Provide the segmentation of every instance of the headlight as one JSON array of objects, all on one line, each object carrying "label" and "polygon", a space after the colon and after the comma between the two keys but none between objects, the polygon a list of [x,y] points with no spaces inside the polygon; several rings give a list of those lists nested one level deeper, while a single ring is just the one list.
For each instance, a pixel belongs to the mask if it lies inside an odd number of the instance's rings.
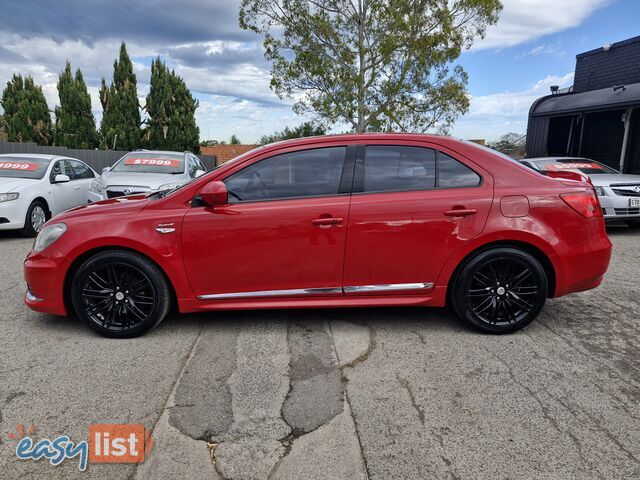
[{"label": "headlight", "polygon": [[595,189],[597,196],[605,196],[607,195],[606,192],[602,186],[595,186]]},{"label": "headlight", "polygon": [[15,200],[19,197],[19,193],[0,193],[0,203],[6,202],[10,201]]},{"label": "headlight", "polygon": [[181,186],[183,184],[179,182],[173,182],[175,183],[170,183],[162,185],[158,187],[158,191],[161,191],[172,190]]},{"label": "headlight", "polygon": [[104,191],[104,188],[101,182],[97,180],[93,180],[90,186],[89,191],[100,194]]},{"label": "headlight", "polygon": [[37,253],[41,252],[52,244],[56,241],[66,232],[67,228],[66,224],[62,223],[57,223],[48,225],[42,229],[36,238],[32,250]]}]

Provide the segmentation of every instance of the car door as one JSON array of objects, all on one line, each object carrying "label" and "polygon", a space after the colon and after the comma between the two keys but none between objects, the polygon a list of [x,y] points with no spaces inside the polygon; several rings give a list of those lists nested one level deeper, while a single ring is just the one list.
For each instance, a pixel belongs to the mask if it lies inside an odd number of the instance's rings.
[{"label": "car door", "polygon": [[202,299],[259,298],[342,295],[341,282],[354,155],[347,155],[348,148],[344,146],[330,146],[323,148],[289,151],[264,158],[231,174],[223,180],[229,192],[229,204],[221,207],[192,207],[185,217],[183,225],[183,254],[186,270],[195,293]]},{"label": "car door", "polygon": [[[53,197],[53,201],[50,206],[51,212],[54,215],[78,205],[77,204],[77,192],[72,181],[74,174],[69,163],[66,159],[54,160],[50,173],[49,180],[51,184],[51,189]],[[65,175],[69,177],[70,181],[57,183],[55,179],[57,175]]]},{"label": "car door", "polygon": [[488,216],[493,196],[492,180],[489,174],[480,170],[476,165],[472,167],[455,158],[453,153],[440,150],[435,146],[428,148],[420,144],[398,145],[375,145],[359,146],[348,228],[343,282],[345,295],[420,294],[432,288],[447,258],[463,243],[481,232]]},{"label": "car door", "polygon": [[75,198],[74,202],[76,206],[87,204],[88,197],[88,193],[91,183],[95,178],[95,172],[87,165],[81,161],[73,159],[67,159],[73,173],[71,180]]}]

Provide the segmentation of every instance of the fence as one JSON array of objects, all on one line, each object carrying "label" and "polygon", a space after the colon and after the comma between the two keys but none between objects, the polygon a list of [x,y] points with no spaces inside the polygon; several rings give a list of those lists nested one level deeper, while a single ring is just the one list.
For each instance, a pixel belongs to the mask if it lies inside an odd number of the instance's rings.
[{"label": "fence", "polygon": [[[33,143],[26,143],[10,142],[0,139],[0,154],[15,153],[50,154],[63,156],[80,159],[92,167],[96,172],[101,173],[103,168],[111,166],[128,151],[69,149],[61,146],[40,146]],[[197,155],[209,171],[216,166],[216,157],[212,155]]]}]

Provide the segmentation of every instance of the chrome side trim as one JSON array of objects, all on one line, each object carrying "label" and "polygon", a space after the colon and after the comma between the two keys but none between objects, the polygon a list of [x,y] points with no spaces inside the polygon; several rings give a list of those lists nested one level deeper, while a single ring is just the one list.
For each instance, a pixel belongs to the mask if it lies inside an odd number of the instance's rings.
[{"label": "chrome side trim", "polygon": [[404,283],[402,284],[386,284],[374,285],[352,286],[345,286],[343,289],[345,293],[370,292],[385,292],[403,290],[432,289],[434,283]]},{"label": "chrome side trim", "polygon": [[234,292],[228,293],[199,295],[197,300],[213,300],[228,299],[251,298],[274,297],[303,296],[325,295],[347,293],[370,292],[384,292],[409,290],[430,289],[435,285],[432,283],[406,283],[402,284],[389,284],[373,285],[336,287],[299,289],[259,291],[243,292]]},{"label": "chrome side trim", "polygon": [[245,292],[238,292],[218,294],[213,294],[201,295],[197,297],[200,300],[228,299],[241,298],[252,298],[288,296],[325,295],[342,293],[342,289],[339,287],[328,287],[326,288],[316,288],[300,289],[278,290]]}]

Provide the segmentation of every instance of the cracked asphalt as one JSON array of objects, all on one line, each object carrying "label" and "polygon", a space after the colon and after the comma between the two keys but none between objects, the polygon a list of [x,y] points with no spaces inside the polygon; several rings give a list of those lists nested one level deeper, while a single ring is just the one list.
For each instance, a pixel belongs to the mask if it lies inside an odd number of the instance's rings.
[{"label": "cracked asphalt", "polygon": [[[472,331],[444,309],[375,309],[242,312],[173,316],[141,339],[111,340],[99,337],[75,319],[35,314],[23,306],[22,260],[32,241],[9,234],[0,235],[0,478],[57,478],[334,479],[471,479],[640,478],[640,232],[611,228],[615,256],[604,284],[598,289],[549,301],[538,320],[522,331],[508,336],[487,336]],[[16,441],[7,437],[20,423],[36,426],[35,439],[66,434],[74,441],[86,440],[90,423],[142,423],[154,432],[155,446],[143,464],[90,464],[87,471],[79,472],[76,458],[54,467],[45,460],[21,461],[14,456]]]}]

